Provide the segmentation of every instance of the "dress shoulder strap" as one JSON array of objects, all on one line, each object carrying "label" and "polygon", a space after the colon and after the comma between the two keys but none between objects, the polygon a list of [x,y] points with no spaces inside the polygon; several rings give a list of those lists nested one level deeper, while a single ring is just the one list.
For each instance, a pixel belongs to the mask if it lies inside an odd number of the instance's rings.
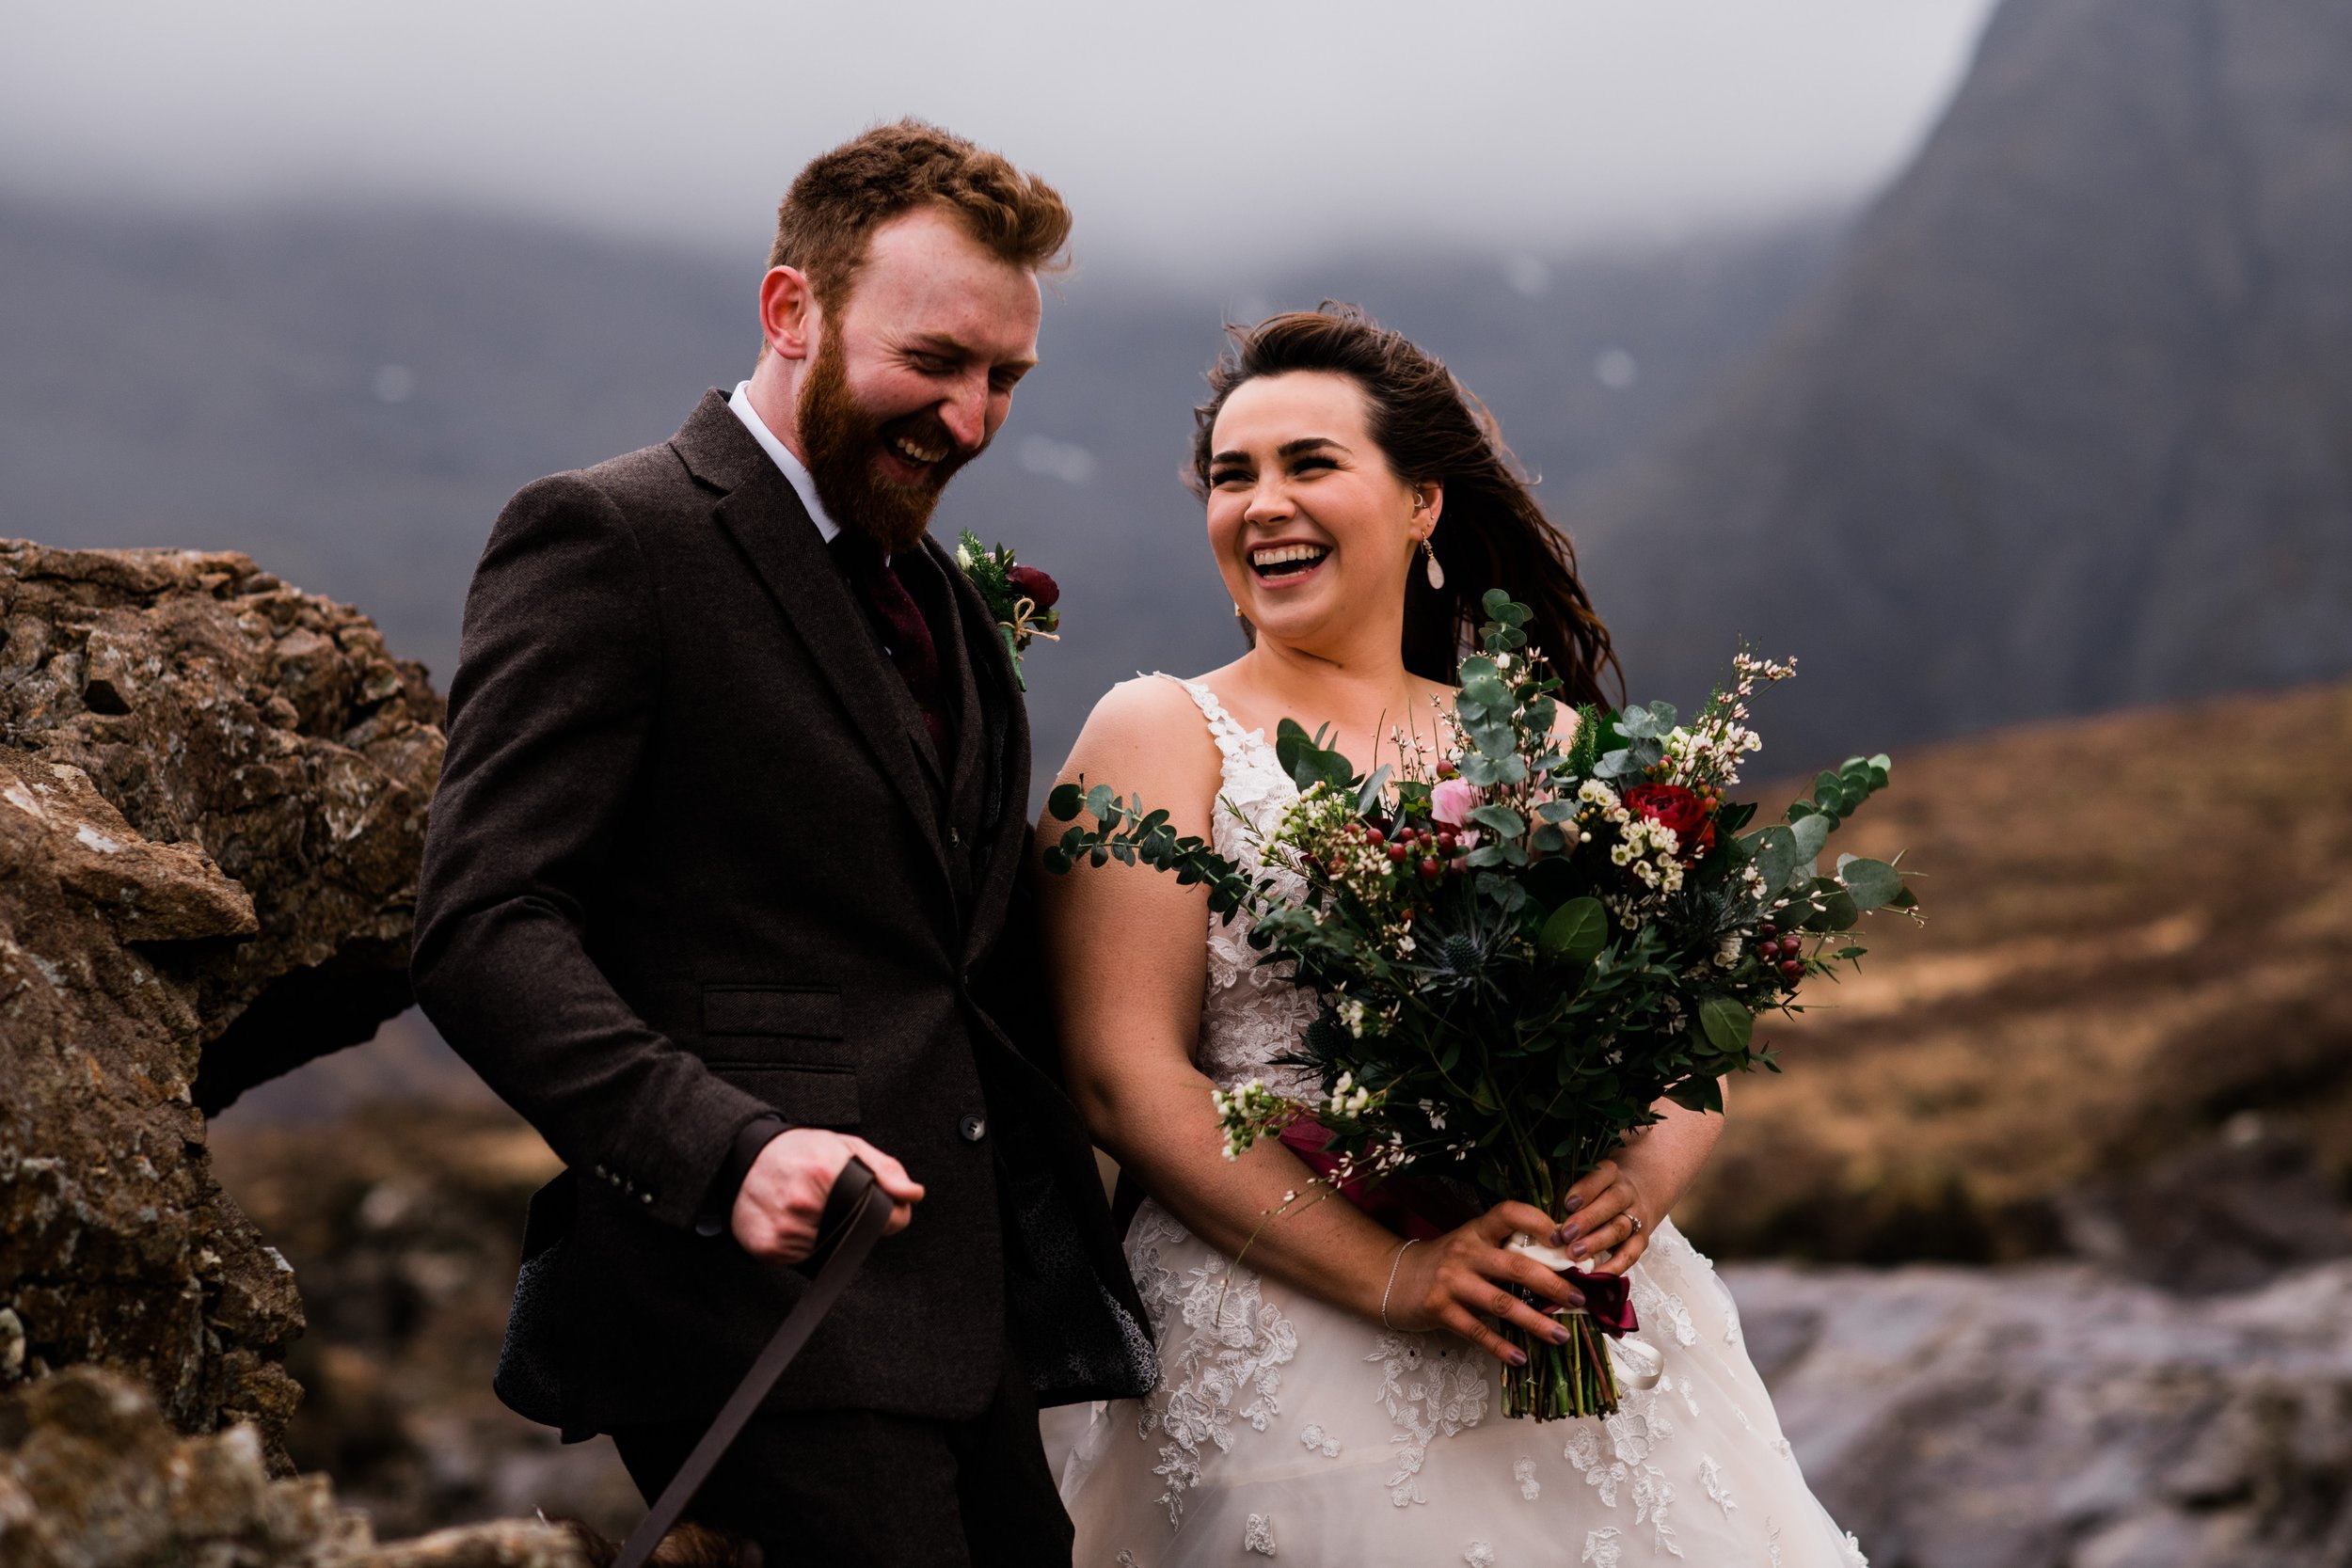
[{"label": "dress shoulder strap", "polygon": [[1156,671],[1155,677],[1171,681],[1185,691],[1201,712],[1211,734],[1223,755],[1230,760],[1235,758],[1245,748],[1248,736],[1239,724],[1225,708],[1216,693],[1204,683],[1195,680],[1185,680]]}]

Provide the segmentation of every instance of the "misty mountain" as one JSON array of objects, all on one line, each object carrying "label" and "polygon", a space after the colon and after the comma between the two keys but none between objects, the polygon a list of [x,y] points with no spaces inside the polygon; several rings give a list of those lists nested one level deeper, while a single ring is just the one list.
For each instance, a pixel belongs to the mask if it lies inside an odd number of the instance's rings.
[{"label": "misty mountain", "polygon": [[1567,501],[1640,690],[1686,697],[1704,691],[1735,626],[1804,660],[1803,678],[1773,703],[1774,765],[2030,718],[2306,680],[2352,669],[2352,10],[2336,0],[2008,0],[1989,26],[1963,88],[1912,166],[1860,221],[1836,266],[1773,337],[1631,463],[1581,483]]},{"label": "misty mountain", "polygon": [[[746,374],[758,341],[754,300],[767,236],[751,233],[733,262],[456,212],[351,210],[167,215],[0,200],[0,532],[62,545],[244,548],[289,581],[356,603],[380,620],[396,651],[424,659],[446,686],[466,581],[499,506],[525,481],[668,437],[703,391]],[[1240,644],[1202,541],[1200,510],[1177,482],[1203,372],[1221,345],[1220,323],[1335,296],[1359,301],[1442,355],[1496,407],[1522,459],[1556,486],[1625,458],[1723,364],[1757,341],[1829,264],[1838,228],[1818,219],[1771,233],[1609,256],[1509,258],[1397,254],[1345,258],[1288,277],[1234,276],[1183,292],[1081,270],[1055,284],[1048,301],[1041,369],[1025,385],[996,449],[960,476],[942,507],[941,536],[965,525],[1057,574],[1065,585],[1065,641],[1028,658],[1041,767],[1057,763],[1096,694],[1139,669],[1198,670],[1229,659]]]}]

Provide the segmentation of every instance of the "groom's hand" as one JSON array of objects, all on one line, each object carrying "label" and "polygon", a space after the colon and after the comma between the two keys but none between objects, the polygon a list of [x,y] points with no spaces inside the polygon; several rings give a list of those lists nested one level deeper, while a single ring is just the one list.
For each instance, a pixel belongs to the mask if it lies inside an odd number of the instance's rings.
[{"label": "groom's hand", "polygon": [[913,1205],[924,1196],[924,1188],[908,1176],[900,1163],[856,1136],[801,1127],[781,1132],[762,1148],[738,1192],[731,1213],[731,1233],[748,1254],[790,1264],[805,1260],[814,1250],[820,1220],[834,1181],[852,1155],[864,1161],[895,1208],[885,1234],[897,1233],[911,1221]]}]

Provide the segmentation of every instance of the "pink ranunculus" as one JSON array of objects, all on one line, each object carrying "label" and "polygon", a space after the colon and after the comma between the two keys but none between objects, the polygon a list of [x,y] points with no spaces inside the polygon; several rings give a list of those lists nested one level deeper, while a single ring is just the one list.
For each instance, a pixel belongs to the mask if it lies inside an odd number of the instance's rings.
[{"label": "pink ranunculus", "polygon": [[1441,781],[1432,790],[1432,815],[1438,823],[1459,829],[1468,821],[1469,815],[1479,803],[1479,793],[1476,788],[1459,778]]}]

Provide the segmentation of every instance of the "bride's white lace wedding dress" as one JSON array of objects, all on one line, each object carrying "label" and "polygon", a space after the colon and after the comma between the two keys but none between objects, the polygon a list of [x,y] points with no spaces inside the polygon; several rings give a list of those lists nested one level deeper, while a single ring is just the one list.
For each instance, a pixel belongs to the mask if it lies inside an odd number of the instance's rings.
[{"label": "bride's white lace wedding dress", "polygon": [[[1626,1391],[1616,1417],[1540,1423],[1500,1415],[1498,1363],[1448,1333],[1390,1333],[1238,1265],[1194,1237],[1156,1202],[1145,1202],[1128,1233],[1127,1256],[1150,1313],[1166,1374],[1148,1399],[1097,1406],[1064,1470],[1063,1497],[1076,1525],[1077,1568],[1167,1568],[1276,1558],[1298,1564],[1609,1568],[1677,1558],[1710,1568],[1851,1568],[1866,1559],[1811,1496],[1742,1343],[1736,1307],[1711,1265],[1666,1221],[1629,1276],[1644,1338],[1664,1354],[1664,1370],[1653,1389]],[[1256,963],[1244,920],[1211,925],[1199,1066],[1222,1085],[1296,1071],[1271,1065],[1313,1018],[1311,997]],[[1263,833],[1295,791],[1261,731],[1243,732],[1204,685],[1185,683],[1222,752],[1222,795]],[[1253,836],[1220,805],[1213,840],[1222,855],[1256,867]]]}]

